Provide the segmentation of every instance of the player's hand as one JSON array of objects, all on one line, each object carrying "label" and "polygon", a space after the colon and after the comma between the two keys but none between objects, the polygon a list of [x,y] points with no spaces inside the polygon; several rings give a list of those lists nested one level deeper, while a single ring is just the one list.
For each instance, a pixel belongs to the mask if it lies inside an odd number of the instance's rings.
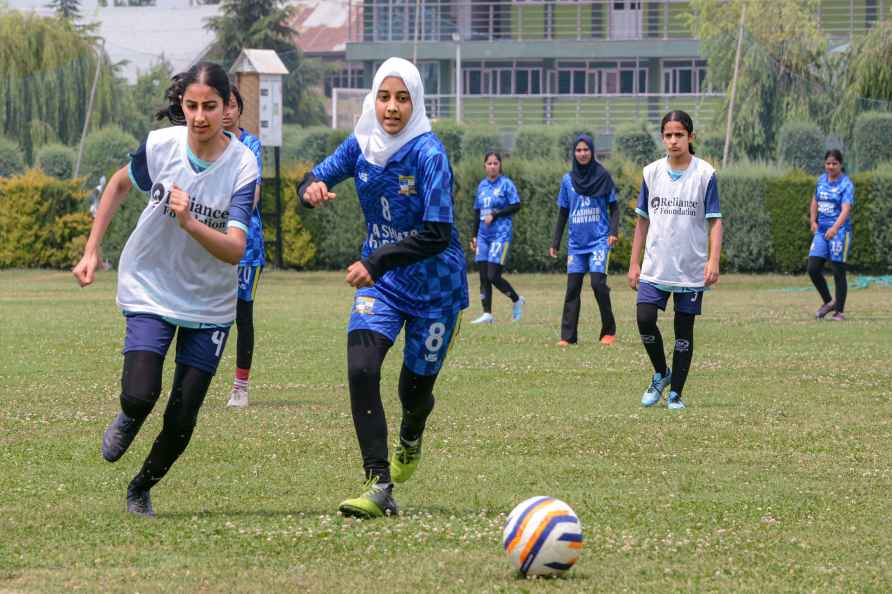
[{"label": "player's hand", "polygon": [[102,265],[101,257],[98,250],[86,250],[80,261],[71,271],[81,287],[86,287],[94,282],[96,269]]},{"label": "player's hand", "polygon": [[824,235],[825,239],[830,240],[837,234],[838,230],[838,228],[834,225],[826,231]]},{"label": "player's hand", "polygon": [[608,246],[613,247],[618,241],[618,237],[614,235],[609,235],[607,240]]},{"label": "player's hand", "polygon": [[488,226],[492,224],[494,218],[492,214],[488,214],[484,216],[483,220],[484,224]]},{"label": "player's hand", "polygon": [[304,191],[303,198],[305,202],[314,207],[326,201],[332,200],[336,198],[336,194],[329,191],[327,185],[321,181],[317,181],[310,184]]},{"label": "player's hand", "polygon": [[557,249],[553,247],[549,247],[548,253],[550,257],[554,258],[558,258],[558,253]]},{"label": "player's hand", "polygon": [[189,194],[174,184],[170,192],[169,205],[170,209],[176,216],[179,224],[183,229],[187,226],[192,218],[189,210],[190,200]]},{"label": "player's hand", "polygon": [[630,266],[627,275],[627,280],[629,285],[632,289],[637,291],[639,286],[640,276],[640,265],[636,264]]},{"label": "player's hand", "polygon": [[704,276],[705,286],[709,286],[713,285],[717,283],[720,275],[719,270],[719,264],[717,263],[713,264],[712,262],[708,261],[705,267]]},{"label": "player's hand", "polygon": [[372,286],[374,282],[367,268],[359,260],[350,265],[347,270],[346,282],[351,286],[355,288],[359,288]]},{"label": "player's hand", "polygon": [[818,232],[818,226],[816,222],[811,222],[810,227],[811,227],[811,231],[813,234]]},{"label": "player's hand", "polygon": [[474,252],[476,252],[477,248],[477,241],[476,237],[472,237],[470,240],[470,249]]}]

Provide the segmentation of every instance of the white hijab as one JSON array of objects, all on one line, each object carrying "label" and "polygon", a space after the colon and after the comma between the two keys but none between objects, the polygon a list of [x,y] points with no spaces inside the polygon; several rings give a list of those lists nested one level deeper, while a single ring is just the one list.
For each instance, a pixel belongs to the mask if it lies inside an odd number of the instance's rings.
[{"label": "white hijab", "polygon": [[[375,75],[371,90],[364,100],[362,113],[354,129],[354,134],[365,159],[371,163],[383,167],[391,157],[406,144],[420,135],[431,131],[431,124],[426,114],[423,85],[420,74],[414,64],[402,58],[393,57],[388,59],[380,66]],[[412,103],[412,114],[408,123],[398,134],[392,135],[386,132],[376,118],[375,106],[377,93],[384,79],[389,77],[396,77],[401,79],[408,89]]]}]

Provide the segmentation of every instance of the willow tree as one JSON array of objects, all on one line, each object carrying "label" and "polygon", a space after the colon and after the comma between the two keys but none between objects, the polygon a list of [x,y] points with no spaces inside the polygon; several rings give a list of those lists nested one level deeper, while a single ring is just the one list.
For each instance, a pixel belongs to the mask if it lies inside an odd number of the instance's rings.
[{"label": "willow tree", "polygon": [[[819,29],[818,15],[818,0],[730,0],[726,2],[711,0],[691,0],[691,32],[700,40],[701,52],[707,59],[710,84],[713,90],[720,91],[731,88],[741,11],[746,4],[741,56],[733,118],[732,142],[750,156],[765,158],[773,157],[778,132],[785,121],[792,119],[811,119],[825,125],[832,116],[830,97],[821,68],[826,63],[827,41]],[[713,124],[723,129],[728,107],[727,98],[721,119]]]},{"label": "willow tree", "polygon": [[892,42],[892,21],[885,20],[874,27],[863,37],[850,44],[847,51],[841,54],[840,62],[846,66],[840,86],[843,90],[840,96],[834,122],[845,138],[850,138],[855,120],[862,111],[892,111]]},{"label": "willow tree", "polygon": [[0,134],[15,139],[23,149],[26,159],[31,162],[35,147],[50,137],[70,145],[79,142],[97,62],[101,69],[90,125],[98,127],[116,120],[119,116],[121,102],[117,100],[120,93],[120,85],[106,56],[95,49],[95,41],[87,31],[79,30],[68,20],[13,11],[0,13]]}]

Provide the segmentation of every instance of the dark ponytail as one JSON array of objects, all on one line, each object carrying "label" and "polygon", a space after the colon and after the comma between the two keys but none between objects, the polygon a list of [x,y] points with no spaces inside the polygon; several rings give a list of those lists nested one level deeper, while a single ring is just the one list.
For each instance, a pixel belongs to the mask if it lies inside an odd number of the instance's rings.
[{"label": "dark ponytail", "polygon": [[[680,110],[675,110],[666,114],[661,121],[661,136],[666,124],[671,121],[677,121],[685,128],[689,135],[693,135],[694,127],[691,116],[685,112]],[[696,153],[693,144],[689,142],[689,152],[692,156]]]},{"label": "dark ponytail", "polygon": [[192,66],[188,71],[177,74],[172,77],[172,83],[165,92],[165,98],[168,103],[167,107],[156,112],[155,117],[158,120],[168,119],[172,125],[186,125],[186,119],[182,109],[182,98],[190,84],[199,83],[213,87],[222,100],[224,105],[229,101],[231,90],[229,78],[225,70],[218,64],[210,62],[200,62]]}]

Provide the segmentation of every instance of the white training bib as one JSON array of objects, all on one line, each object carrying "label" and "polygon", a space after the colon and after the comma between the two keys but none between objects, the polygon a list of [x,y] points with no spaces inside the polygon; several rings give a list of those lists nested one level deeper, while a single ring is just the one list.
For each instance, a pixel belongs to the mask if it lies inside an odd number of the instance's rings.
[{"label": "white training bib", "polygon": [[722,216],[717,212],[707,212],[706,201],[708,187],[715,174],[714,168],[708,163],[696,157],[692,157],[692,161],[679,179],[673,181],[669,174],[668,162],[665,157],[644,167],[643,178],[648,190],[647,212],[649,223],[643,264],[640,279],[653,284],[697,288],[704,286],[704,271],[708,256],[708,231],[707,218]]},{"label": "white training bib", "polygon": [[205,225],[225,233],[229,220],[229,209],[233,194],[258,178],[256,158],[250,150],[241,143],[231,139],[223,154],[205,171],[198,173],[191,168],[187,152],[187,127],[175,126],[150,132],[146,141],[146,160],[152,184],[148,202],[122,252],[119,265],[117,303],[126,312],[149,313],[191,322],[229,324],[235,319],[237,288],[237,267],[216,258],[181,228],[169,206],[170,192],[174,184],[189,194],[191,215]]}]

